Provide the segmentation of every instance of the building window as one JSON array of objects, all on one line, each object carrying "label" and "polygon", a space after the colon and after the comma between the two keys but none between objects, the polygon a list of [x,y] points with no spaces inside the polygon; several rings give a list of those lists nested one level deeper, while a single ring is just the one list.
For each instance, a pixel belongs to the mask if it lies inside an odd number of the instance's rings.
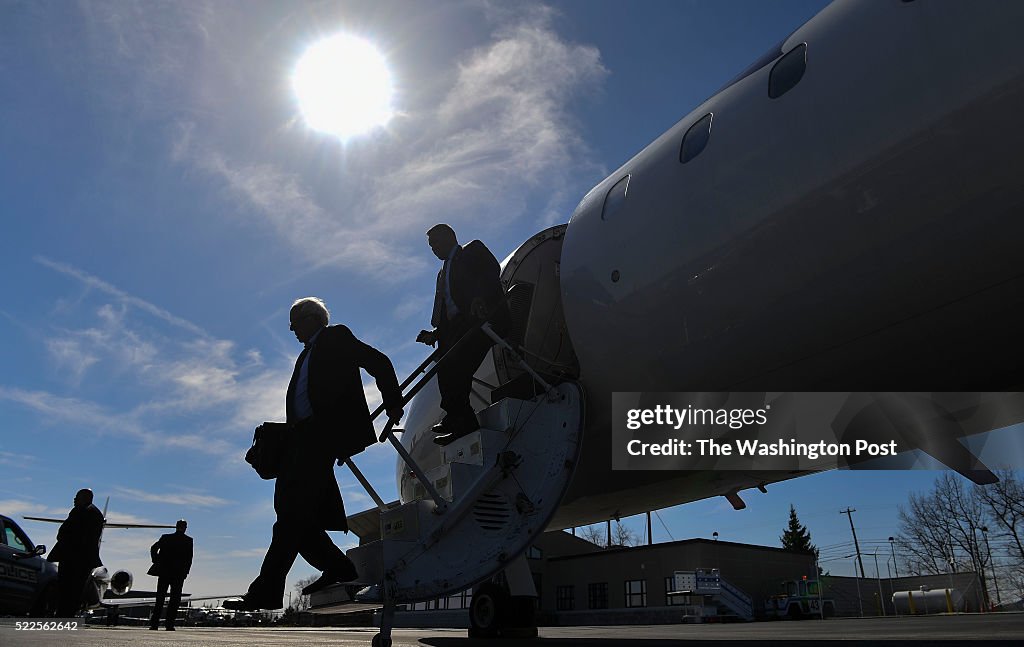
[{"label": "building window", "polygon": [[565,585],[563,586],[558,586],[556,590],[556,607],[558,611],[574,610],[574,585]]},{"label": "building window", "polygon": [[588,609],[608,609],[608,585],[605,581],[599,583],[592,583],[588,584]]},{"label": "building window", "polygon": [[780,97],[798,84],[806,70],[806,59],[807,47],[806,43],[802,43],[783,56],[772,68],[769,78],[769,97],[773,99]]},{"label": "building window", "polygon": [[683,138],[680,151],[680,162],[684,164],[693,159],[703,151],[709,141],[713,116],[713,113],[708,113],[689,128]]},{"label": "building window", "polygon": [[625,582],[625,597],[626,607],[646,607],[646,580],[631,580]]},{"label": "building window", "polygon": [[675,590],[675,578],[673,574],[665,578],[666,606],[685,605],[687,596],[681,595],[675,595],[669,596],[668,593]]},{"label": "building window", "polygon": [[528,559],[543,559],[543,551],[535,546],[530,546],[527,551],[527,555],[526,555]]},{"label": "building window", "polygon": [[624,206],[626,198],[630,176],[628,175],[618,181],[609,191],[606,197],[602,213],[602,220],[608,220],[616,214]]}]

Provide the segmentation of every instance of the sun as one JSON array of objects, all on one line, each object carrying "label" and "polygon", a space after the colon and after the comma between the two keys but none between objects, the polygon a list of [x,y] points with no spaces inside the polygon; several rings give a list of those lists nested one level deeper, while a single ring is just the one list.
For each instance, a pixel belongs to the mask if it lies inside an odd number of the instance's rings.
[{"label": "sun", "polygon": [[384,58],[370,42],[347,34],[340,34],[312,44],[297,63],[292,76],[292,87],[306,122],[313,129],[347,139],[387,124],[393,115],[392,102],[393,90],[391,76]]}]

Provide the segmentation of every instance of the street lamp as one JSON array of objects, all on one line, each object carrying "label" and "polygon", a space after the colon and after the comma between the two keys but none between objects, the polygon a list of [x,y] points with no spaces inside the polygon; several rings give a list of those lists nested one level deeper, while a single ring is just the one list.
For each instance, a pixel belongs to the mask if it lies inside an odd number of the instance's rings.
[{"label": "street lamp", "polygon": [[900,570],[898,566],[896,566],[896,543],[895,545],[896,537],[889,537],[889,546],[892,550],[892,570],[896,571],[896,577],[900,577]]},{"label": "street lamp", "polygon": [[992,577],[997,601],[997,605],[1001,605],[1001,600],[999,592],[995,566],[992,557],[988,536],[988,530],[987,526],[982,526],[981,529],[985,542],[989,561],[992,572]]},{"label": "street lamp", "polygon": [[874,552],[874,559],[876,571],[876,580],[878,588],[878,593],[879,605],[881,609],[883,617],[887,616],[885,605],[884,595],[882,591],[882,587],[880,579],[880,575],[877,557],[878,546],[876,544]]},{"label": "street lamp", "polygon": [[713,538],[716,542],[717,541],[719,537],[719,533],[716,531],[714,532],[713,533]]}]

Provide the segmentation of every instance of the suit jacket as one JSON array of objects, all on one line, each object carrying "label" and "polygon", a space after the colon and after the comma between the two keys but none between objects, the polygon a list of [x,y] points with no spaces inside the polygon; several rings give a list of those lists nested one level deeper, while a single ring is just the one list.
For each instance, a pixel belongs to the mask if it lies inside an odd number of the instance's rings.
[{"label": "suit jacket", "polygon": [[[345,325],[336,325],[321,329],[309,351],[308,394],[313,413],[312,423],[296,429],[296,443],[291,447],[288,462],[275,486],[275,508],[280,520],[283,516],[291,523],[312,523],[325,530],[348,530],[343,502],[333,470],[334,459],[352,457],[377,441],[363,389],[359,368],[366,370],[375,380],[387,409],[401,408],[402,396],[392,364],[384,354],[357,339]],[[304,355],[300,353],[287,393],[287,420],[296,423],[292,399]]]},{"label": "suit jacket", "polygon": [[480,240],[474,240],[464,246],[457,246],[449,264],[449,282],[452,298],[459,312],[455,319],[449,320],[446,314],[446,305],[443,290],[443,265],[438,274],[438,288],[435,294],[435,304],[432,324],[444,334],[450,328],[468,328],[474,321],[471,314],[472,303],[477,298],[483,299],[490,314],[488,319],[499,334],[503,334],[511,320],[503,288],[500,281],[500,266],[494,256]]},{"label": "suit jacket", "polygon": [[162,535],[160,539],[151,547],[151,554],[153,565],[149,570],[147,574],[174,579],[184,579],[189,573],[193,557],[193,539],[186,534],[174,532]]},{"label": "suit jacket", "polygon": [[59,561],[66,565],[73,565],[94,568],[102,565],[99,555],[99,543],[104,523],[103,515],[94,505],[90,505],[72,508],[67,518],[58,529],[56,544],[50,552],[49,561]]}]

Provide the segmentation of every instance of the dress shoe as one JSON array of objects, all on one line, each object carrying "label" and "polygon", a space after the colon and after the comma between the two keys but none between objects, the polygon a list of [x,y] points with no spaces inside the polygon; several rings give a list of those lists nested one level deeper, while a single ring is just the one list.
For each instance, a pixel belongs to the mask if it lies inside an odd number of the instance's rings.
[{"label": "dress shoe", "polygon": [[345,568],[334,570],[328,570],[323,573],[320,578],[302,589],[302,595],[308,595],[324,589],[331,585],[336,583],[352,581],[358,577],[358,573],[352,564],[348,563]]},{"label": "dress shoe", "polygon": [[276,604],[246,594],[240,597],[225,599],[222,603],[223,607],[230,610],[243,611],[255,611],[263,609],[278,609],[283,607],[283,601]]},{"label": "dress shoe", "polygon": [[158,626],[152,626],[152,624],[149,628],[149,630],[157,631],[158,630]]},{"label": "dress shoe", "polygon": [[446,446],[458,439],[470,434],[480,428],[477,426],[465,426],[460,430],[440,435],[434,437],[433,442],[442,446]]}]

